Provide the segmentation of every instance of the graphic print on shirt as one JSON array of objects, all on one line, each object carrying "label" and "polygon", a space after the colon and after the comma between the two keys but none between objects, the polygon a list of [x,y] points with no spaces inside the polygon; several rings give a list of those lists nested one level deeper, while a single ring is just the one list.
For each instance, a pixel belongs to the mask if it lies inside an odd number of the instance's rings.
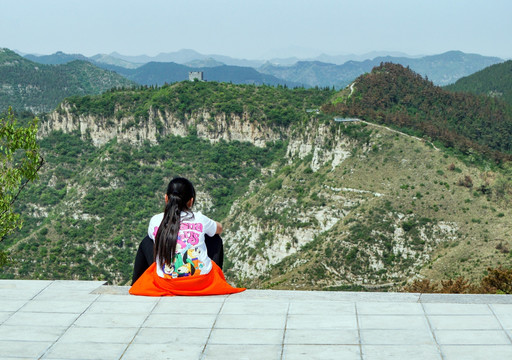
[{"label": "graphic print on shirt", "polygon": [[[199,244],[199,236],[203,229],[203,225],[200,223],[181,223],[178,235],[175,254],[173,262],[170,266],[162,264],[162,270],[165,278],[177,278],[197,275],[201,275],[201,270],[204,266],[203,262],[201,262],[199,258],[201,253],[201,249],[195,246]],[[155,227],[154,231],[155,237],[159,227]]]}]

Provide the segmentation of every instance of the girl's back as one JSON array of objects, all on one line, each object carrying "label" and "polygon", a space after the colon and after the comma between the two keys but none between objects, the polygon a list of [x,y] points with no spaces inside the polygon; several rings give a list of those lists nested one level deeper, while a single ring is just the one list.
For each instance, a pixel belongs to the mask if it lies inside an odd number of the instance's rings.
[{"label": "girl's back", "polygon": [[[174,278],[203,275],[209,273],[212,267],[211,260],[207,254],[207,249],[205,243],[205,234],[209,236],[214,236],[216,232],[217,226],[216,222],[207,217],[200,212],[181,212],[181,219],[173,262],[170,266],[165,264],[157,257],[157,273],[160,277],[167,278]],[[153,216],[150,222],[148,230],[148,234],[151,239],[155,240],[158,229],[164,217],[164,213]]]}]

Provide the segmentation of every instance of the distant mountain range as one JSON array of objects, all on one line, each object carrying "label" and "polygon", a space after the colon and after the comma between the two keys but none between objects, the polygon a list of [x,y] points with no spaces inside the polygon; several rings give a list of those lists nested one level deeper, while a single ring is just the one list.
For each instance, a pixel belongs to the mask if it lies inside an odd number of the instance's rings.
[{"label": "distant mountain range", "polygon": [[358,61],[349,61],[341,65],[330,64],[321,62],[302,61],[290,66],[278,66],[268,63],[257,69],[264,73],[273,75],[279,78],[301,83],[305,86],[333,86],[340,88],[347,86],[358,76],[370,71],[381,63],[390,62],[409,67],[416,72],[432,81],[435,85],[448,85],[463,77],[489,66],[504,61],[496,57],[487,57],[475,54],[468,54],[458,51],[451,51],[439,55],[427,56],[419,58],[395,57],[390,56],[382,57],[377,57],[372,60]]},{"label": "distant mountain range", "polygon": [[509,104],[512,105],[512,59],[503,63],[493,65],[488,67],[469,76],[460,79],[453,84],[446,87],[447,90],[455,92],[467,92],[475,94],[481,94],[502,99]]},{"label": "distant mountain range", "polygon": [[[66,97],[77,95],[96,94],[117,86],[148,85],[162,85],[187,80],[190,71],[203,71],[206,81],[229,82],[236,84],[275,85],[284,85],[290,87],[334,87],[338,89],[345,87],[361,75],[370,71],[381,63],[390,62],[406,66],[438,85],[447,85],[490,66],[503,62],[500,58],[469,54],[458,51],[452,51],[442,54],[417,58],[385,56],[363,61],[350,60],[341,65],[317,61],[299,61],[291,65],[277,65],[269,61],[263,65],[258,61],[239,59],[218,55],[203,55],[192,50],[183,50],[173,53],[163,54],[153,57],[146,56],[130,57],[115,53],[90,57],[79,54],[67,54],[60,52],[50,55],[29,55],[20,56],[5,48],[0,55],[0,107],[12,106],[16,109],[30,110],[36,113],[51,111]],[[495,95],[505,94],[504,85],[495,89],[484,89],[483,94],[494,91]],[[505,80],[506,76],[496,75],[496,80]],[[145,62],[152,59],[165,60]],[[258,67],[240,66],[250,64]]]},{"label": "distant mountain range", "polygon": [[90,62],[91,59],[81,54],[67,54],[60,51],[50,55],[36,55],[28,54],[23,56],[27,59],[41,64],[52,65],[56,65],[65,64],[69,62],[77,60],[88,61]]},{"label": "distant mountain range", "polygon": [[256,59],[239,59],[223,55],[213,54],[202,54],[194,50],[188,49],[183,49],[178,51],[169,53],[161,53],[153,57],[145,55],[135,56],[130,56],[124,55],[114,52],[109,55],[102,55],[121,60],[133,63],[162,62],[173,62],[181,64],[187,64],[194,61],[201,60],[213,60],[226,65],[241,66],[245,66],[257,68],[268,62],[280,66],[292,65],[300,61],[318,61],[341,65],[348,61],[362,61],[387,56],[413,58],[415,57],[399,52],[392,52],[376,51],[359,55],[355,54],[339,55],[332,55],[322,54],[316,57],[298,58],[300,57],[274,57],[266,60]]},{"label": "distant mountain range", "polygon": [[168,53],[161,53],[153,57],[148,56],[146,55],[132,56],[123,55],[116,52],[111,53],[109,56],[113,58],[120,59],[128,62],[135,63],[164,62],[172,62],[180,64],[185,64],[194,61],[212,59],[223,64],[228,65],[250,67],[257,67],[262,65],[266,61],[260,60],[256,60],[238,59],[227,56],[213,54],[205,55],[190,49],[183,49],[179,51]]},{"label": "distant mountain range", "polygon": [[[265,62],[258,60],[237,59],[221,55],[204,55],[192,50],[185,49],[177,52],[165,53],[152,57],[146,55],[134,56],[122,55],[114,52],[109,55],[96,55],[88,59],[101,68],[115,71],[138,83],[151,85],[184,80],[189,70],[205,71],[210,80],[238,83],[248,83],[285,84],[290,86],[321,87],[327,86],[339,88],[345,87],[358,76],[367,72],[382,62],[391,62],[407,66],[416,72],[441,86],[453,83],[462,77],[467,76],[488,66],[503,62],[503,59],[475,54],[468,54],[458,51],[452,51],[437,55],[418,57],[410,57],[400,53],[383,56],[383,52],[375,52],[362,55],[343,55],[337,56],[323,55],[311,60],[300,60],[296,58],[274,59]],[[32,60],[47,64],[52,62],[58,64],[75,59],[84,60],[84,56],[79,54],[69,55],[61,53],[44,56],[25,55]],[[153,63],[173,63],[176,65],[147,65]],[[251,68],[255,69],[266,76],[257,75]],[[220,66],[228,66],[227,68],[215,69]],[[246,69],[237,69],[233,67],[241,67]],[[141,69],[145,64],[149,67]]]}]

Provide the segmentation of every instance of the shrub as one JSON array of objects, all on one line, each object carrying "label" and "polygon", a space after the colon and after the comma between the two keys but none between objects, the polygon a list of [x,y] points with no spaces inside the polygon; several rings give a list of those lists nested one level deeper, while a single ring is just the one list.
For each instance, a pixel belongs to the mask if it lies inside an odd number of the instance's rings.
[{"label": "shrub", "polygon": [[405,221],[402,223],[402,227],[405,232],[408,232],[414,227],[415,223],[415,222],[411,220],[409,221]]},{"label": "shrub", "polygon": [[481,284],[481,289],[480,289],[482,293],[493,293],[512,294],[512,269],[506,269],[499,267],[494,269],[488,268],[488,275],[482,279]]},{"label": "shrub", "polygon": [[473,186],[473,182],[472,178],[468,175],[465,175],[464,178],[459,179],[458,183],[456,184],[459,186],[463,186],[468,188],[472,188]]},{"label": "shrub", "polygon": [[436,283],[432,283],[431,280],[427,279],[416,279],[410,284],[406,285],[403,289],[405,292],[424,293],[436,293],[438,285]]},{"label": "shrub", "polygon": [[463,293],[468,294],[472,293],[489,294],[512,294],[512,268],[508,269],[500,267],[496,268],[487,268],[487,274],[480,282],[480,284],[471,284],[468,280],[461,277],[454,279],[442,280],[439,282],[433,282],[429,279],[415,280],[411,283],[403,287],[402,290],[406,292],[433,293]]}]

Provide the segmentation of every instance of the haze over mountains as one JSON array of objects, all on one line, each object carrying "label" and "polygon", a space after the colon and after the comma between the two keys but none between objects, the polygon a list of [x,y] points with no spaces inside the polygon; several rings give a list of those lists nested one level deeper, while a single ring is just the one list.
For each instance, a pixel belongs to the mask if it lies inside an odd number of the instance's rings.
[{"label": "haze over mountains", "polygon": [[[97,94],[113,87],[141,85],[148,86],[158,86],[187,80],[190,71],[202,71],[206,81],[229,82],[236,84],[246,84],[297,87],[330,87],[341,89],[353,82],[359,75],[370,72],[372,68],[383,62],[391,62],[406,66],[438,85],[450,84],[464,77],[495,64],[501,64],[503,59],[453,51],[437,55],[419,57],[395,56],[387,55],[361,61],[350,60],[342,64],[321,62],[317,59],[330,60],[340,62],[348,58],[358,58],[357,56],[334,57],[323,55],[312,61],[292,59],[274,59],[264,63],[260,60],[236,59],[220,55],[204,55],[192,50],[182,50],[174,53],[160,54],[154,57],[143,55],[135,57],[113,53],[109,55],[97,55],[89,57],[79,54],[67,54],[60,52],[49,55],[31,55],[26,53],[23,57],[5,48],[0,54],[0,70],[3,74],[0,78],[0,107],[5,108],[9,106],[21,110],[28,110],[36,113],[52,111],[65,97],[78,95]],[[376,52],[359,57],[373,56],[380,54]]]},{"label": "haze over mountains", "polygon": [[[124,68],[132,69],[124,75],[130,77],[142,84],[148,84],[156,79],[158,84],[174,81],[178,78],[184,80],[183,76],[176,76],[172,68],[167,69],[173,74],[166,78],[162,74],[142,75],[136,69],[147,66],[141,73],[152,72],[150,64],[157,63],[172,63],[184,65],[207,72],[207,79],[217,80],[218,74],[208,78],[208,73],[213,72],[215,67],[224,65],[255,69],[261,73],[274,76],[278,79],[249,76],[256,84],[260,81],[273,85],[279,82],[294,86],[333,86],[337,88],[343,88],[358,76],[369,71],[375,66],[383,62],[391,62],[407,66],[421,75],[426,76],[437,85],[448,85],[463,77],[471,74],[493,64],[504,62],[501,58],[483,56],[476,54],[468,54],[458,51],[451,51],[437,55],[414,57],[402,53],[392,52],[376,52],[360,55],[347,55],[333,56],[324,54],[314,58],[305,59],[293,58],[261,60],[238,59],[227,56],[212,54],[205,55],[189,49],[185,49],[170,53],[162,53],[152,57],[147,55],[133,56],[122,55],[114,52],[109,55],[101,54],[88,58],[98,66],[111,70],[120,71]],[[71,55],[57,53],[52,55],[42,56],[24,55],[34,61],[58,64],[71,58],[84,60],[84,56],[79,54]],[[222,81],[232,81],[236,83],[241,83],[233,74],[231,79],[222,78]],[[240,69],[232,72],[239,74],[243,71],[251,71],[247,69]],[[183,71],[174,66],[176,72]],[[157,74],[162,69],[154,69]]]}]

